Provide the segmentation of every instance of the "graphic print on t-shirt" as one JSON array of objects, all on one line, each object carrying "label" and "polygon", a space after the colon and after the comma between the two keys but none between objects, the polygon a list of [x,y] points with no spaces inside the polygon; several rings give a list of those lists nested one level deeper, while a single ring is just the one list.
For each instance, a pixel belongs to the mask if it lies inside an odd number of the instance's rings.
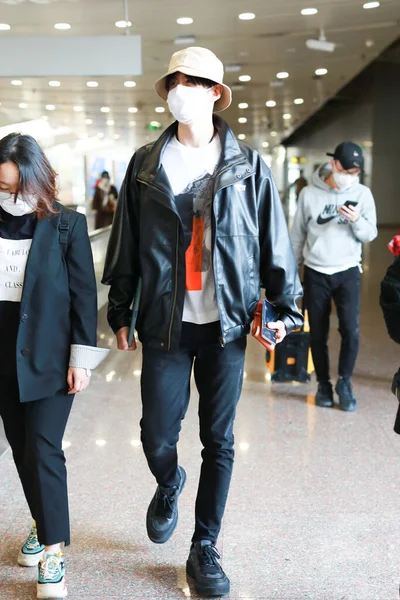
[{"label": "graphic print on t-shirt", "polygon": [[185,230],[185,238],[190,244],[186,250],[186,291],[201,291],[203,288],[203,274],[209,271],[212,265],[211,255],[212,241],[211,207],[212,197],[213,180],[209,173],[205,172],[201,176],[188,184],[181,194],[176,197],[176,202],[179,208]]},{"label": "graphic print on t-shirt", "polygon": [[0,302],[6,301],[11,302],[21,302],[27,260],[32,243],[32,239],[26,239],[16,240],[0,238]]}]

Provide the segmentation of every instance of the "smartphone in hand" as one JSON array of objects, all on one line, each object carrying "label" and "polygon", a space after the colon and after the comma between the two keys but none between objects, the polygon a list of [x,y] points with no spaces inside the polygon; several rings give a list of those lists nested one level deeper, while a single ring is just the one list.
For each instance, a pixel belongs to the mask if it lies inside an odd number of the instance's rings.
[{"label": "smartphone in hand", "polygon": [[348,209],[350,206],[354,207],[358,205],[358,202],[354,201],[347,200],[344,204],[344,207],[345,205]]},{"label": "smartphone in hand", "polygon": [[271,343],[271,344],[276,345],[276,331],[272,330],[267,327],[267,323],[276,322],[279,318],[278,312],[274,306],[267,300],[263,300],[262,305],[262,329],[261,334],[263,338]]}]

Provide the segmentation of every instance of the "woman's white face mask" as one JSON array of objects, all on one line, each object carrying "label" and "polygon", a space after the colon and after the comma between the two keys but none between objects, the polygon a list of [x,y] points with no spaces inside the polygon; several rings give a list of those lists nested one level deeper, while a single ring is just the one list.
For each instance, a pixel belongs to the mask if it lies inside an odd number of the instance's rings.
[{"label": "woman's white face mask", "polygon": [[204,119],[211,116],[215,100],[213,93],[212,88],[206,88],[202,86],[191,87],[178,84],[168,93],[168,106],[175,119],[181,123],[187,125]]},{"label": "woman's white face mask", "polygon": [[37,197],[34,195],[30,195],[27,197],[27,201],[23,200],[19,195],[15,203],[15,195],[8,192],[0,191],[0,205],[3,210],[14,216],[22,216],[31,212],[36,209],[37,203]]}]

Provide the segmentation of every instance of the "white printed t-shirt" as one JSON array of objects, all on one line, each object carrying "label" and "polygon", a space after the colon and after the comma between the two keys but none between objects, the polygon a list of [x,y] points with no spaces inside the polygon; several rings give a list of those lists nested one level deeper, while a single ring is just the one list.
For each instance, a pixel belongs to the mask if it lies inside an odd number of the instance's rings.
[{"label": "white printed t-shirt", "polygon": [[198,324],[204,324],[219,321],[219,313],[217,305],[212,258],[212,210],[214,177],[221,155],[221,144],[220,139],[217,134],[208,145],[200,148],[194,148],[183,145],[174,137],[166,147],[162,159],[162,164],[166,172],[174,194],[176,203],[183,225],[185,238],[186,258],[186,287],[183,317],[183,321]]}]

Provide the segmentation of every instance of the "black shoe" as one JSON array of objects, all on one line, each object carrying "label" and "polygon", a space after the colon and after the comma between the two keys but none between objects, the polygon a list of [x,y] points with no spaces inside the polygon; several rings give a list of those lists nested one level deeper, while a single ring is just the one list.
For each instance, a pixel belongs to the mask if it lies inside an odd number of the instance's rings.
[{"label": "black shoe", "polygon": [[339,397],[339,403],[341,410],[348,412],[352,412],[356,410],[356,400],[353,394],[352,389],[351,383],[350,379],[340,377],[336,385],[335,390]]},{"label": "black shoe", "polygon": [[315,398],[315,405],[321,407],[333,407],[334,405],[333,391],[332,384],[328,381],[322,381],[318,383],[318,389]]},{"label": "black shoe", "polygon": [[222,569],[218,561],[220,555],[210,540],[203,540],[202,541],[193,543],[190,552],[186,567],[187,575],[195,580],[195,589],[199,595],[209,597],[223,596],[230,592],[230,581]]},{"label": "black shoe", "polygon": [[179,485],[172,488],[163,488],[159,485],[148,509],[146,523],[148,535],[151,541],[158,544],[162,544],[169,540],[173,533],[177,525],[178,517],[178,499],[184,487],[186,480],[186,473],[182,467],[178,467],[180,477],[180,481]]}]

